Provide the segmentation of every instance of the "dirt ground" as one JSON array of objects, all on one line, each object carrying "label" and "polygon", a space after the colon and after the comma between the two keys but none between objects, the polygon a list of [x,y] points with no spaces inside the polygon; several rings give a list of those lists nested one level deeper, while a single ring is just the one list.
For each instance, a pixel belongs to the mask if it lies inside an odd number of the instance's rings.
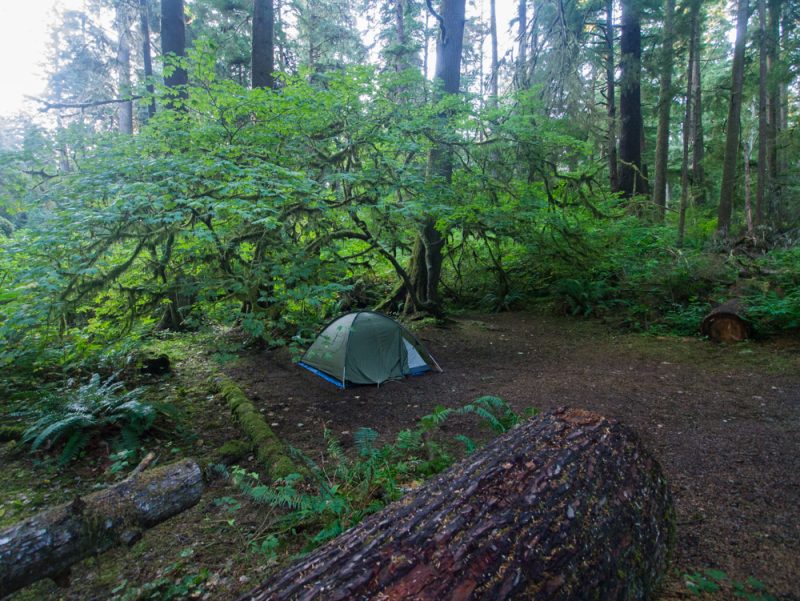
[{"label": "dirt ground", "polygon": [[671,484],[678,516],[677,541],[672,567],[661,596],[664,600],[688,598],[682,574],[712,568],[725,571],[731,579],[741,582],[752,576],[765,583],[770,593],[786,601],[800,599],[800,339],[722,346],[692,338],[661,338],[619,334],[596,322],[521,313],[461,317],[444,327],[427,327],[416,333],[445,370],[443,374],[431,374],[377,387],[361,386],[343,391],[291,363],[287,352],[252,354],[226,369],[261,409],[280,437],[313,456],[321,451],[323,423],[346,442],[359,426],[373,427],[387,440],[439,405],[458,407],[482,395],[501,396],[517,410],[533,406],[544,412],[559,406],[583,407],[621,420],[634,428],[659,460]]}]

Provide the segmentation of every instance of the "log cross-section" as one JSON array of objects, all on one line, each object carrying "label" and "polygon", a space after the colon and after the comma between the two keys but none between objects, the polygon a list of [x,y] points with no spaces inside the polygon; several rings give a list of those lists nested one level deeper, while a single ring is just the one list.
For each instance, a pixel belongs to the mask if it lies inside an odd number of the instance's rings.
[{"label": "log cross-section", "polygon": [[669,491],[657,461],[644,450],[634,432],[619,423],[585,411],[562,409],[532,420],[502,436],[436,478],[289,567],[243,598],[252,601],[277,600],[402,600],[531,599],[535,600],[646,599],[651,596],[665,568],[675,517]]},{"label": "log cross-section", "polygon": [[140,536],[141,532],[196,504],[202,494],[204,487],[202,471],[192,459],[179,462],[132,475],[118,484],[33,516],[0,532],[0,598],[45,577],[57,578],[73,564],[89,556],[98,554],[117,544],[131,544]]},{"label": "log cross-section", "polygon": [[701,334],[716,342],[738,342],[749,339],[753,330],[745,315],[745,310],[741,302],[737,299],[732,299],[718,306],[709,312],[704,318],[701,324]]}]

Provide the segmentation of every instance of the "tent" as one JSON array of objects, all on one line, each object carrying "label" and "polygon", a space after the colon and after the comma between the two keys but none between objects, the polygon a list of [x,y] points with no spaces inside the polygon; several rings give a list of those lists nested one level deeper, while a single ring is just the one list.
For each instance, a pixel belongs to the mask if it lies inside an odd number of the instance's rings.
[{"label": "tent", "polygon": [[326,326],[303,356],[300,365],[343,389],[347,383],[358,384],[380,384],[388,380],[421,374],[430,371],[442,371],[434,359],[416,338],[400,324],[386,315],[369,311],[359,311],[346,314],[336,319]]}]

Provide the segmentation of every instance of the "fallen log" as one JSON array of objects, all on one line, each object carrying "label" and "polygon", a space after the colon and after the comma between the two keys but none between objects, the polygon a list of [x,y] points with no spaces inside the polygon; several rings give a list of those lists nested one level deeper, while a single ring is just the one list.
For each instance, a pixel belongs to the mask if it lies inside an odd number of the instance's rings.
[{"label": "fallen log", "polygon": [[264,419],[252,402],[235,382],[225,376],[220,375],[213,378],[212,382],[216,385],[221,395],[226,401],[241,429],[251,440],[255,449],[257,459],[268,471],[270,477],[279,478],[303,471],[302,467],[295,465],[288,455],[285,446]]},{"label": "fallen log", "polygon": [[666,566],[668,548],[674,535],[674,516],[670,494],[659,465],[642,447],[633,431],[615,421],[585,411],[560,409],[512,430],[426,484],[294,564],[245,597],[249,601],[301,599],[337,600],[352,599],[398,600],[527,599],[535,600],[650,599]]},{"label": "fallen log", "polygon": [[0,598],[5,596],[38,580],[47,577],[63,582],[71,565],[87,557],[99,554],[115,545],[132,544],[141,537],[141,532],[196,504],[202,494],[204,486],[200,467],[192,459],[142,472],[137,468],[132,476],[115,485],[38,514],[0,532]]},{"label": "fallen log", "polygon": [[716,342],[737,342],[745,340],[751,336],[752,330],[751,326],[745,317],[744,309],[738,298],[726,302],[711,310],[704,318],[701,324],[701,334]]}]

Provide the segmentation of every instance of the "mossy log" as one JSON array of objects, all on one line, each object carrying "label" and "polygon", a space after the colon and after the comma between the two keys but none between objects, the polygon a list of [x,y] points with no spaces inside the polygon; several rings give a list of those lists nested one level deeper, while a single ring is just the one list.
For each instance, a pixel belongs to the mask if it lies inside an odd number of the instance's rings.
[{"label": "mossy log", "polygon": [[701,334],[716,342],[738,342],[748,339],[753,332],[750,324],[745,317],[745,311],[741,303],[737,298],[726,302],[711,310],[704,318],[701,324]]},{"label": "mossy log", "polygon": [[132,544],[141,537],[141,532],[195,505],[201,497],[204,487],[201,469],[193,460],[186,460],[136,474],[115,485],[38,514],[0,532],[0,598],[43,578],[50,577],[59,582],[63,582],[71,565],[121,544]]},{"label": "mossy log", "polygon": [[224,376],[216,376],[214,381],[220,393],[226,401],[229,408],[235,417],[240,427],[252,442],[255,448],[257,458],[269,472],[270,476],[276,478],[284,477],[292,473],[303,471],[295,465],[286,453],[285,446],[269,426],[250,400],[236,383]]},{"label": "mossy log", "polygon": [[299,561],[243,598],[251,601],[300,599],[329,601],[351,599],[411,600],[516,599],[537,600],[650,599],[666,567],[668,548],[674,533],[674,516],[670,493],[658,463],[643,448],[632,431],[615,421],[585,411],[560,409],[508,432],[436,478]]}]

